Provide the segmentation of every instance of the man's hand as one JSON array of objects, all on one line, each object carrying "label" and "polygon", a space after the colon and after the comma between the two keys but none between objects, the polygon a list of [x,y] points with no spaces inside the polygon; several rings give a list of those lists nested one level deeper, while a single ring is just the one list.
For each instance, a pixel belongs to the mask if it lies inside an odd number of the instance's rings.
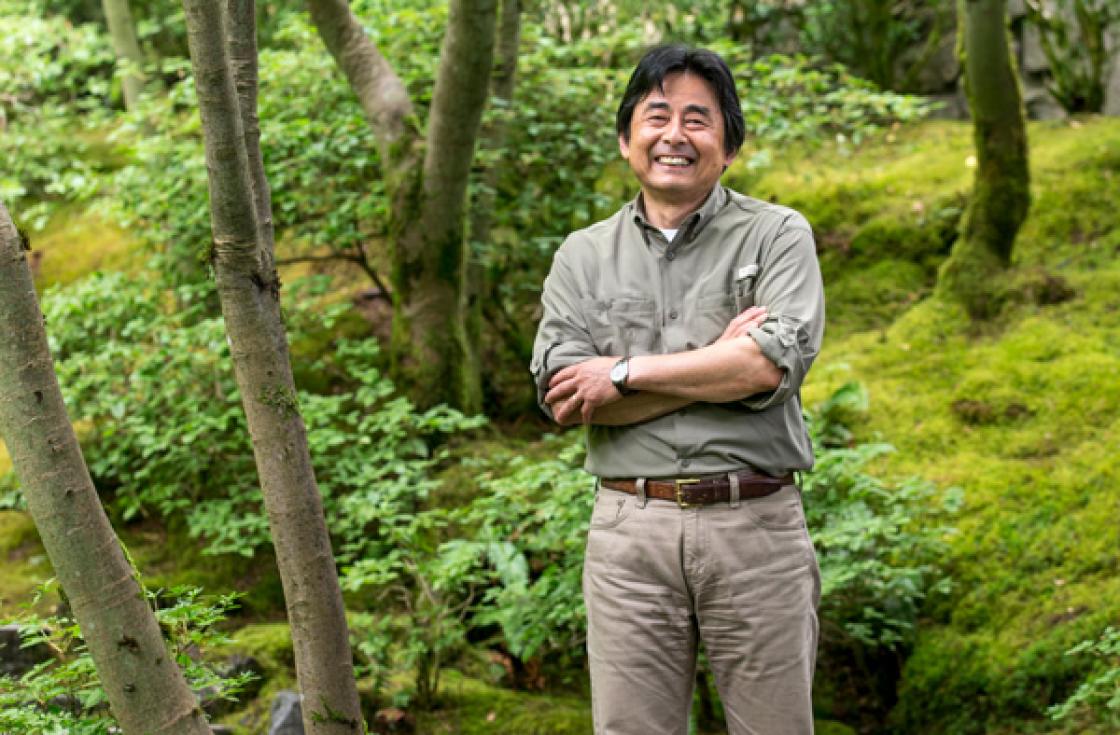
[{"label": "man's hand", "polygon": [[571,425],[580,421],[585,424],[590,424],[595,408],[619,401],[623,397],[614,386],[609,375],[612,368],[618,361],[619,357],[596,357],[560,370],[550,379],[549,390],[544,400],[552,409],[555,420],[562,425]]},{"label": "man's hand", "polygon": [[767,314],[766,308],[762,306],[752,306],[742,312],[731,320],[723,333],[716,341],[723,341],[737,337],[749,336],[750,329],[761,325],[765,321]]}]

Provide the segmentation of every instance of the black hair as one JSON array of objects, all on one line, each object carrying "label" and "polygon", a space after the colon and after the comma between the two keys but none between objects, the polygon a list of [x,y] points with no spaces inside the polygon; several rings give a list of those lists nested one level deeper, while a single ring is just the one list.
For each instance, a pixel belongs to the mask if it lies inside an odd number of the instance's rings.
[{"label": "black hair", "polygon": [[724,124],[724,152],[729,155],[738,151],[745,138],[745,125],[740,103],[731,72],[725,61],[712,51],[679,45],[664,45],[653,48],[646,52],[638,63],[628,82],[616,115],[616,128],[619,135],[628,142],[630,135],[630,126],[634,111],[638,104],[655,88],[663,92],[664,77],[677,73],[687,72],[703,78],[712,88],[721,111]]}]

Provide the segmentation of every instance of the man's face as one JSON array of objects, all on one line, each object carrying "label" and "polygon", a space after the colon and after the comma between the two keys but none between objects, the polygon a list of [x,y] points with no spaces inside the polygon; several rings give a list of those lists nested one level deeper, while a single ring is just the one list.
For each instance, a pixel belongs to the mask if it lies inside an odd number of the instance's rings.
[{"label": "man's face", "polygon": [[665,76],[662,91],[655,88],[636,106],[631,122],[629,141],[620,135],[619,143],[622,156],[626,158],[639,181],[644,195],[666,203],[691,203],[703,199],[717,183],[724,169],[736,156],[724,153],[724,128],[723,119],[715,94],[707,82],[700,77],[684,72]]}]

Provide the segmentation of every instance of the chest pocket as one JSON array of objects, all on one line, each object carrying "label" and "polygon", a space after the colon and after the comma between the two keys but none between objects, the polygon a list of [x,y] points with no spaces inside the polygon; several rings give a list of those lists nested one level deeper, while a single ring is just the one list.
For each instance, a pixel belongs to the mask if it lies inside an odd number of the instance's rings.
[{"label": "chest pocket", "polygon": [[685,310],[685,329],[687,336],[686,349],[696,349],[713,343],[724,331],[733,317],[738,313],[735,309],[736,301],[733,294],[716,294],[698,298],[692,307]]},{"label": "chest pocket", "polygon": [[661,353],[659,315],[655,300],[641,298],[617,298],[609,301],[584,299],[583,310],[588,320],[588,328],[594,341],[595,349],[602,355],[620,355],[629,356]]}]

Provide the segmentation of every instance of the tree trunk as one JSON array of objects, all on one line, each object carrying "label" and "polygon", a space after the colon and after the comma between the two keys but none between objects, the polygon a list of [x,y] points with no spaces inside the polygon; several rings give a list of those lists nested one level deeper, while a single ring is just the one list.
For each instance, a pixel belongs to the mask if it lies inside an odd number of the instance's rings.
[{"label": "tree trunk", "polygon": [[[533,336],[530,325],[518,323],[510,318],[502,303],[499,285],[506,280],[506,270],[499,257],[492,257],[488,265],[476,256],[470,259],[467,271],[469,299],[467,331],[472,344],[482,346],[483,323],[489,324],[515,362],[526,365],[530,357]],[[497,33],[495,63],[490,85],[490,97],[507,111],[484,125],[480,134],[481,145],[491,151],[503,151],[507,137],[508,117],[516,88],[516,77],[520,38],[521,0],[502,0]],[[482,173],[482,184],[470,207],[469,239],[475,246],[493,252],[495,245],[490,238],[501,165],[495,162]],[[525,373],[526,399],[530,403],[535,400],[531,375]]]},{"label": "tree trunk", "polygon": [[1029,168],[1023,104],[1018,78],[1008,42],[1005,0],[959,0],[960,48],[970,109],[974,124],[974,137],[978,162],[973,190],[962,226],[962,233],[941,271],[939,285],[943,291],[963,304],[974,319],[992,316],[999,309],[1001,296],[993,285],[1010,263],[1014,239],[1029,210]]},{"label": "tree trunk", "polygon": [[130,69],[122,78],[122,88],[126,109],[133,110],[142,92],[143,86],[143,79],[139,71],[145,62],[140,48],[133,20],[127,0],[101,0],[115,54],[119,62],[124,62]]},{"label": "tree trunk", "polygon": [[467,331],[466,243],[465,222],[468,182],[491,73],[495,30],[496,0],[452,0],[428,122],[428,136],[420,183],[398,198],[392,212],[394,243],[393,293],[394,309],[392,352],[394,373],[422,406],[444,401],[472,413],[482,407],[480,372],[476,348]]},{"label": "tree trunk", "polygon": [[[189,47],[197,85],[209,177],[215,278],[229,337],[236,376],[246,414],[284,591],[295,651],[297,675],[304,701],[303,716],[305,732],[318,735],[360,732],[362,722],[354,678],[343,605],[320,498],[311,465],[304,424],[300,416],[279,304],[279,282],[262,237],[268,215],[258,216],[256,208],[268,206],[263,178],[254,186],[243,121],[227,51],[224,13],[221,0],[185,0]],[[253,29],[230,24],[231,38],[242,38]],[[245,5],[234,0],[234,19],[245,24],[251,16],[237,12]]]},{"label": "tree trunk", "polygon": [[475,345],[467,329],[465,213],[467,185],[482,113],[486,101],[493,53],[496,0],[453,0],[428,122],[428,140],[423,143],[403,83],[364,32],[344,0],[308,0],[309,9],[322,39],[348,80],[378,141],[391,204],[390,240],[392,244],[394,317],[391,350],[394,376],[420,406],[445,402],[469,412],[481,408],[480,370]]},{"label": "tree trunk", "polygon": [[165,646],[157,621],[104,513],[67,414],[52,363],[43,324],[21,240],[5,208],[0,203],[0,430],[23,488],[25,499],[51,562],[82,631],[113,713],[126,735],[146,733],[201,735],[211,732],[195,698]]}]

